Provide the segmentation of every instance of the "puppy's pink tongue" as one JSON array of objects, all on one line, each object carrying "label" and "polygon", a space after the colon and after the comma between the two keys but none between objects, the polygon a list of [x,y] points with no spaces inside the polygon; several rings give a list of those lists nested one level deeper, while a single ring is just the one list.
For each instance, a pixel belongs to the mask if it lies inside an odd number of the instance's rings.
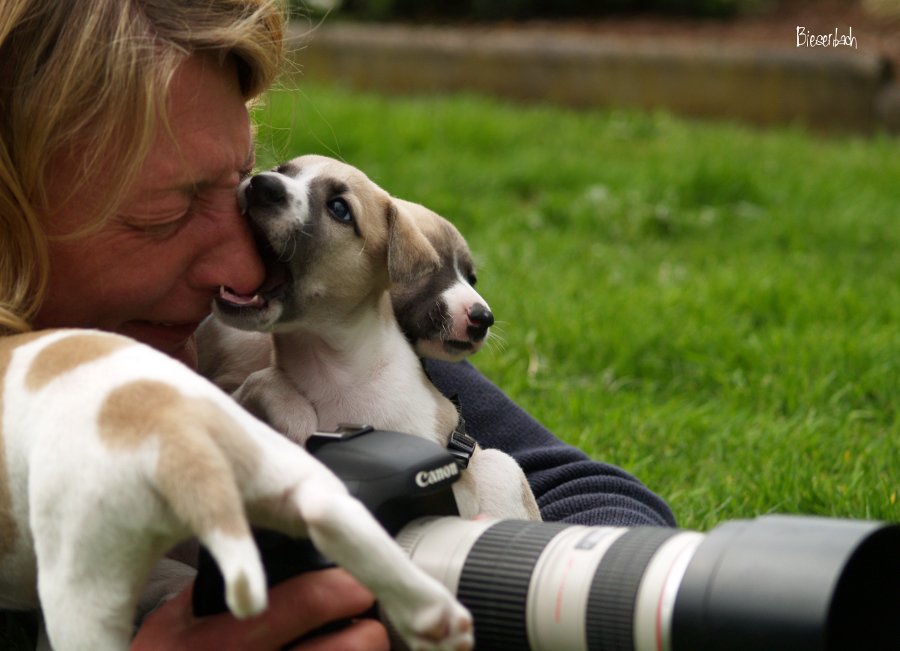
[{"label": "puppy's pink tongue", "polygon": [[258,307],[262,306],[265,302],[258,292],[252,295],[239,295],[235,293],[229,288],[220,285],[219,295],[219,299],[237,306],[243,307],[247,306]]}]

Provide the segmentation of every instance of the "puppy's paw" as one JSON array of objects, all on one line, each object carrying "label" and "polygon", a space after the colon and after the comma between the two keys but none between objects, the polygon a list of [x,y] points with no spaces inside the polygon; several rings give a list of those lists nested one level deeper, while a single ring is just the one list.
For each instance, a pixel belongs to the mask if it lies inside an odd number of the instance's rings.
[{"label": "puppy's paw", "polygon": [[474,642],[473,622],[469,611],[453,599],[445,606],[437,606],[422,614],[420,618],[422,622],[421,631],[414,643],[412,651],[426,650],[455,651],[467,651],[473,648]]},{"label": "puppy's paw", "polygon": [[474,642],[473,624],[471,616],[467,609],[447,593],[436,601],[413,612],[409,609],[403,609],[402,613],[388,613],[388,617],[411,651],[468,651],[473,648]]},{"label": "puppy's paw", "polygon": [[296,443],[303,445],[315,431],[318,425],[318,419],[314,408],[307,398],[301,394],[288,377],[279,368],[269,367],[250,374],[239,388],[231,396],[248,411],[274,428]]}]

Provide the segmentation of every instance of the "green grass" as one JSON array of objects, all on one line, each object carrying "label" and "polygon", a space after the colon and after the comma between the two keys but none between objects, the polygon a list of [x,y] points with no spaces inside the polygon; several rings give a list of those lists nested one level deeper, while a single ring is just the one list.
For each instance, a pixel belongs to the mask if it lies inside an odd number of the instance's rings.
[{"label": "green grass", "polygon": [[797,129],[762,132],[733,125],[691,123],[666,116],[616,112],[574,112],[546,107],[517,107],[477,97],[387,98],[304,84],[300,92],[275,91],[257,111],[262,166],[303,153],[329,153],[359,167],[395,195],[424,203],[453,220],[467,237],[480,263],[479,287],[500,320],[498,343],[473,360],[486,374],[563,439],[632,472],[669,501],[682,526],[705,530],[726,519],[784,512],[900,520],[900,430],[896,415],[900,380],[900,142],[890,139],[820,139]]}]

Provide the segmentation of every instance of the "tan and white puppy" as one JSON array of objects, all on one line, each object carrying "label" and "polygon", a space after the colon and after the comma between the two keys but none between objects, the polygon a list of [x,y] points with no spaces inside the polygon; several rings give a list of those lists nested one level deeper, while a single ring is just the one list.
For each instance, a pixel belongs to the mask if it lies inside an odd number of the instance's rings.
[{"label": "tan and white puppy", "polygon": [[453,224],[424,206],[394,198],[395,202],[412,218],[438,254],[439,263],[434,271],[414,279],[392,284],[390,291],[395,314],[400,326],[420,357],[457,362],[478,351],[483,345],[494,322],[494,317],[487,303],[475,289],[476,280],[475,267],[470,250],[464,238]]},{"label": "tan and white puppy", "polygon": [[196,535],[209,549],[225,577],[227,606],[239,618],[253,615],[266,608],[266,583],[258,552],[250,533],[248,521],[293,535],[309,537],[325,555],[348,570],[372,590],[399,631],[414,649],[467,649],[472,646],[471,619],[445,588],[416,567],[358,501],[348,495],[342,483],[313,457],[247,413],[218,388],[160,352],[121,336],[86,330],[57,330],[0,338],[0,608],[27,609],[42,607],[50,642],[57,651],[128,648],[136,600],[152,564],[178,541]]},{"label": "tan and white puppy", "polygon": [[[339,423],[354,422],[422,436],[445,446],[460,421],[458,411],[429,381],[416,354],[397,323],[389,291],[392,283],[409,284],[436,272],[441,257],[417,225],[412,204],[394,199],[353,166],[321,156],[302,156],[270,172],[251,177],[239,190],[239,201],[257,234],[270,277],[259,294],[240,297],[224,287],[215,304],[215,312],[224,323],[241,329],[272,332],[272,364],[247,376],[233,394],[241,404],[302,445],[315,429],[335,430]],[[463,517],[485,514],[505,518],[539,519],[538,509],[521,467],[503,452],[478,448],[453,490]],[[220,336],[215,346],[220,373],[211,372],[217,382],[236,383],[228,357],[245,357],[248,353],[242,345],[227,351]],[[203,334],[215,338],[221,325],[212,325]]]},{"label": "tan and white puppy", "polygon": [[[424,206],[393,198],[414,221],[436,251],[438,262],[433,271],[414,277],[395,279],[390,286],[392,303],[398,323],[419,357],[457,362],[479,351],[487,339],[494,317],[487,302],[475,289],[476,279],[472,254],[464,238],[452,223]],[[272,339],[268,334],[227,327],[214,317],[210,317],[199,328],[197,338],[201,374],[214,380],[217,385],[229,392],[234,392],[250,374],[271,365]],[[280,265],[269,264],[270,280],[267,287],[273,287],[284,278],[285,270],[272,271]]]}]

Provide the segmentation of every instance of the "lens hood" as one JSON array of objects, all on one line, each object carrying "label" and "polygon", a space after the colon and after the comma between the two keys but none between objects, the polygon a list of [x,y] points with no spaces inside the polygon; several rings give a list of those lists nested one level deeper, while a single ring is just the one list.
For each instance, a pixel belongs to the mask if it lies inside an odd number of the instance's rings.
[{"label": "lens hood", "polygon": [[900,649],[900,526],[876,522],[793,516],[765,516],[757,519],[726,522],[709,532],[696,551],[684,575],[675,601],[671,637],[673,651],[740,651]]}]

